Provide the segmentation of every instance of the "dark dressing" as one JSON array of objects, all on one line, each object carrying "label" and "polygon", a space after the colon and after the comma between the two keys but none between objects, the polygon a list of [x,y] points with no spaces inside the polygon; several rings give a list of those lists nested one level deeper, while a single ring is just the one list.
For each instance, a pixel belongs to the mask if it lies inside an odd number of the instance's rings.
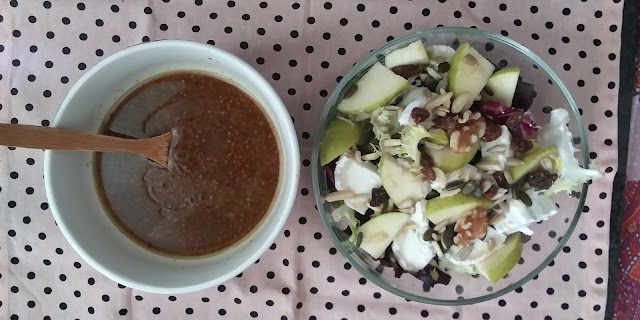
[{"label": "dark dressing", "polygon": [[172,130],[178,134],[177,142],[171,151],[169,170],[161,169],[142,156],[122,153],[103,153],[97,155],[95,167],[99,190],[113,220],[136,242],[156,252],[176,256],[200,256],[214,253],[231,246],[247,236],[261,221],[272,204],[279,181],[279,150],[271,125],[262,110],[250,96],[232,84],[212,76],[188,72],[180,72],[163,75],[143,84],[125,97],[114,110],[103,129],[103,134],[117,134],[139,138],[155,136]]}]

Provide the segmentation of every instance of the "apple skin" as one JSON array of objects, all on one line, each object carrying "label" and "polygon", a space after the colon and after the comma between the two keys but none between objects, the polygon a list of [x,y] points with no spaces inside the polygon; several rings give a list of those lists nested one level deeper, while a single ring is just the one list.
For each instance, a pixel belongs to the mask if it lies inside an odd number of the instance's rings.
[{"label": "apple skin", "polygon": [[410,85],[406,79],[397,75],[392,71],[388,69],[378,62],[373,65],[353,86],[357,86],[355,92],[350,96],[341,100],[337,106],[337,110],[345,114],[357,114],[371,112],[380,107],[389,103],[395,97],[402,92],[408,89]]},{"label": "apple skin", "polygon": [[405,213],[397,212],[393,212],[389,213],[384,213],[368,221],[358,228],[355,233],[362,233],[362,240],[359,247],[370,255],[375,259],[380,258],[384,253],[387,248],[404,225],[408,222],[410,215]]},{"label": "apple skin", "polygon": [[438,150],[425,147],[424,151],[428,153],[434,161],[434,165],[446,173],[449,173],[463,167],[471,161],[474,157],[478,149],[478,143],[474,144],[469,152],[458,153],[454,152],[451,148],[447,147]]},{"label": "apple skin", "polygon": [[429,190],[424,187],[428,186],[428,182],[424,181],[421,177],[402,167],[398,164],[396,159],[392,156],[387,154],[383,154],[379,163],[379,169],[384,189],[395,204],[399,204],[407,200],[417,201],[425,197]]},{"label": "apple skin", "polygon": [[337,158],[357,142],[361,134],[361,128],[357,125],[342,119],[337,118],[328,123],[320,145],[320,162],[321,166],[325,165]]},{"label": "apple skin", "polygon": [[410,44],[405,47],[397,49],[393,51],[386,55],[385,60],[385,66],[388,68],[392,68],[397,66],[406,65],[416,65],[425,64],[429,63],[429,57],[421,40],[418,40]]},{"label": "apple skin", "polygon": [[514,183],[518,181],[528,173],[537,167],[544,158],[550,155],[557,153],[557,145],[550,145],[548,146],[532,150],[522,159],[522,164],[508,169]]},{"label": "apple skin", "polygon": [[492,283],[494,283],[501,279],[512,270],[519,260],[522,254],[523,248],[523,240],[521,232],[515,232],[508,236],[503,245],[503,246],[484,259],[475,264],[476,270],[488,280]]},{"label": "apple skin", "polygon": [[[520,68],[516,67],[508,67],[495,72],[493,74],[489,79],[484,90],[481,92],[482,100],[487,101],[495,101],[506,106],[512,106],[512,102],[515,94],[519,79],[520,72]],[[487,93],[489,92],[493,93],[490,95]]]},{"label": "apple skin", "polygon": [[[467,93],[472,98],[468,99],[461,112],[463,112],[469,109],[473,103],[474,98],[482,91],[495,69],[494,65],[480,54],[467,43],[463,43],[457,48],[455,53],[450,62],[450,69],[448,73],[448,91],[452,92],[454,98]],[[471,65],[465,62],[467,54],[476,59],[470,59],[475,61],[476,65]]]},{"label": "apple skin", "polygon": [[486,208],[490,208],[493,206],[493,202],[488,199],[471,196],[459,193],[454,195],[442,198],[443,197],[437,197],[430,200],[423,201],[424,216],[434,224],[438,224],[444,221],[448,221],[449,223],[453,223],[468,212],[479,207]]}]

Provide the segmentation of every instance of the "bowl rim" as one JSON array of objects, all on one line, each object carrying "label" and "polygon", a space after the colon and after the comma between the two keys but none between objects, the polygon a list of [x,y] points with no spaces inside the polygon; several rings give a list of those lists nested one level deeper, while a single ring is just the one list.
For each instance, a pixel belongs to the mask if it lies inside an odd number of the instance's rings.
[{"label": "bowl rim", "polygon": [[[45,150],[43,162],[45,191],[51,212],[59,228],[65,239],[79,256],[100,273],[113,281],[144,292],[163,294],[175,294],[186,293],[206,289],[231,279],[251,266],[258,259],[262,256],[281,231],[291,212],[296,198],[300,177],[300,159],[299,144],[295,128],[291,117],[272,118],[265,113],[270,122],[277,122],[282,129],[282,135],[273,134],[283,140],[280,153],[281,160],[285,165],[281,167],[285,172],[280,172],[281,181],[268,214],[275,220],[272,230],[265,230],[265,241],[253,249],[250,258],[223,273],[220,277],[206,278],[201,282],[192,285],[174,286],[151,285],[138,282],[119,272],[114,272],[97,261],[87,252],[64,221],[63,214],[59,208],[57,199],[53,196],[55,187],[51,179],[51,171],[56,170],[52,166],[52,157],[56,151],[52,150]],[[262,87],[265,94],[269,96],[270,105],[277,112],[281,109],[289,116],[289,111],[278,93],[262,74],[244,60],[230,52],[214,46],[190,40],[164,39],[131,45],[120,50],[101,60],[81,76],[68,91],[59,106],[51,126],[57,127],[62,118],[63,111],[69,107],[69,102],[87,80],[105,71],[105,67],[114,61],[136,51],[153,49],[160,50],[169,46],[177,46],[185,49],[194,48],[206,49],[214,56],[223,57],[250,73],[258,87]],[[275,209],[279,204],[283,210],[279,212]],[[240,241],[250,241],[250,236]],[[255,234],[257,230],[253,230],[250,234]],[[286,149],[291,149],[290,155]]]},{"label": "bowl rim", "polygon": [[573,114],[582,141],[583,163],[590,163],[588,140],[582,119],[576,103],[565,84],[547,63],[530,49],[510,38],[482,29],[462,27],[438,27],[434,28],[428,28],[393,39],[371,51],[351,67],[329,97],[324,107],[317,125],[311,160],[312,180],[315,201],[324,227],[333,243],[344,258],[363,276],[385,290],[406,299],[427,304],[451,306],[474,304],[494,299],[520,287],[537,275],[550,264],[567,242],[575,229],[581,216],[588,189],[588,183],[583,184],[578,203],[572,220],[566,232],[548,257],[539,265],[521,279],[499,290],[477,297],[461,299],[437,299],[416,295],[397,288],[390,285],[379,276],[375,276],[368,270],[357,263],[347,248],[343,246],[333,231],[331,214],[324,211],[323,205],[324,201],[320,189],[320,177],[319,173],[322,168],[319,164],[319,154],[320,144],[327,122],[331,120],[329,116],[338,100],[340,93],[347,82],[367,67],[367,63],[382,52],[410,39],[420,39],[437,34],[471,35],[484,37],[488,40],[498,42],[511,48],[532,59],[555,83],[563,94]]}]

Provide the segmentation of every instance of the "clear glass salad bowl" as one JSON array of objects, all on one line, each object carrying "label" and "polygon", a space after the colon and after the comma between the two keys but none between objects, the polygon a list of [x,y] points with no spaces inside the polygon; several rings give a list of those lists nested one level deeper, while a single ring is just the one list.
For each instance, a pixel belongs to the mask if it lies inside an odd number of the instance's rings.
[{"label": "clear glass salad bowl", "polygon": [[550,264],[563,247],[574,230],[582,212],[588,185],[584,184],[580,193],[570,195],[565,192],[555,194],[553,198],[560,211],[549,220],[529,226],[534,232],[529,241],[525,243],[521,259],[506,277],[493,284],[481,276],[473,276],[461,273],[453,273],[449,285],[437,285],[426,293],[423,289],[423,283],[408,273],[397,279],[392,268],[381,268],[378,262],[348,241],[349,236],[332,218],[331,213],[339,205],[323,201],[324,196],[330,192],[324,168],[320,165],[319,154],[320,144],[328,122],[336,117],[336,107],[350,87],[376,62],[383,62],[386,55],[395,49],[404,47],[420,39],[426,45],[445,45],[454,46],[459,43],[468,43],[482,55],[500,67],[513,66],[520,67],[523,80],[533,84],[537,93],[530,111],[540,125],[545,125],[549,120],[550,109],[561,108],[567,110],[571,118],[569,128],[573,136],[574,146],[579,150],[575,155],[582,167],[588,165],[589,149],[579,110],[567,88],[548,64],[524,46],[504,36],[472,28],[440,27],[421,31],[391,41],[374,50],[355,64],[343,78],[328,100],[318,126],[312,156],[312,174],[316,203],[324,226],[338,251],[368,280],[388,291],[409,300],[438,305],[459,305],[476,303],[496,298],[521,286],[534,277]]}]

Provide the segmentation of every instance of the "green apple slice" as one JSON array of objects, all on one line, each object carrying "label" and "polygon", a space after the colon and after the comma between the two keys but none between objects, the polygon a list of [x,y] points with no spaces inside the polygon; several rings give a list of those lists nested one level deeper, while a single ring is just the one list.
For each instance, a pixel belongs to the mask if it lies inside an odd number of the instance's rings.
[{"label": "green apple slice", "polygon": [[431,157],[436,167],[447,173],[451,172],[463,167],[471,161],[474,157],[478,149],[478,143],[474,144],[469,152],[457,153],[455,152],[448,146],[441,149],[434,149],[426,147],[424,149]]},{"label": "green apple slice", "polygon": [[501,279],[509,272],[510,272],[517,263],[521,257],[523,249],[522,235],[519,231],[508,236],[503,245],[503,246],[484,259],[476,263],[475,267],[479,274],[483,275],[488,280],[493,283]]},{"label": "green apple slice", "polygon": [[368,221],[357,229],[356,233],[362,233],[362,238],[359,247],[370,255],[375,259],[380,258],[384,253],[386,249],[391,243],[402,227],[406,224],[409,219],[410,215],[405,213],[395,212],[381,214],[374,218]]},{"label": "green apple slice", "polygon": [[421,40],[418,40],[405,47],[397,49],[386,55],[385,60],[385,66],[390,69],[396,66],[405,65],[427,64],[429,61],[429,57]]},{"label": "green apple slice", "polygon": [[511,106],[518,83],[520,72],[520,68],[516,67],[509,67],[495,72],[489,79],[484,89],[481,94],[484,101],[495,101],[506,106]]},{"label": "green apple slice", "polygon": [[428,141],[437,144],[445,146],[449,144],[449,138],[444,130],[432,128],[428,130],[431,135],[431,136],[427,138]]},{"label": "green apple slice", "polygon": [[514,183],[519,180],[532,170],[536,168],[545,157],[555,154],[557,150],[557,145],[550,145],[545,147],[532,150],[522,159],[522,163],[519,165],[508,169]]},{"label": "green apple slice", "polygon": [[371,67],[346,93],[344,98],[340,102],[337,107],[338,111],[348,114],[356,114],[370,112],[388,103],[400,93],[409,88],[410,84],[405,78],[397,75],[392,71],[386,68],[378,62]]},{"label": "green apple slice", "polygon": [[428,182],[425,181],[417,175],[399,165],[396,159],[392,156],[388,154],[383,154],[379,163],[380,174],[383,186],[388,195],[395,204],[399,204],[407,200],[418,201],[426,196],[424,185]]},{"label": "green apple slice", "polygon": [[454,195],[446,197],[437,197],[424,202],[424,214],[426,218],[434,224],[439,224],[445,220],[449,223],[453,223],[468,212],[476,208],[481,207],[487,209],[493,207],[493,202],[488,199],[471,196],[459,193]]},{"label": "green apple slice", "polygon": [[450,62],[450,69],[448,73],[448,90],[452,92],[454,99],[459,96],[466,95],[466,99],[461,112],[468,110],[474,102],[474,98],[480,93],[487,83],[495,68],[493,64],[486,59],[467,43],[463,43],[457,48],[455,53]]},{"label": "green apple slice", "polygon": [[328,124],[321,142],[320,145],[320,162],[322,166],[327,164],[342,154],[358,141],[361,134],[360,127],[353,123],[345,119],[340,118],[336,118]]}]

